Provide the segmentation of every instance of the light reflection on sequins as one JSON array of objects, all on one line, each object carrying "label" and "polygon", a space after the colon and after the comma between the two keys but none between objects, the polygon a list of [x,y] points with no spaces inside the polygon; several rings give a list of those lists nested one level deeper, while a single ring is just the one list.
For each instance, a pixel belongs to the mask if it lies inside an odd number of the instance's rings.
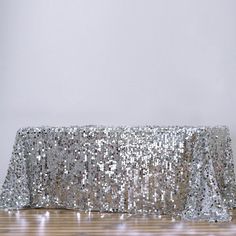
[{"label": "light reflection on sequins", "polygon": [[144,214],[171,215],[174,219],[180,217],[187,220],[227,221],[231,219],[227,209],[235,206],[235,185],[232,153],[228,127],[177,127],[144,126],[134,127],[72,126],[74,127],[51,127],[23,128],[18,131],[6,179],[4,183],[0,197],[0,207],[5,208],[22,208],[26,207],[63,208],[91,211]]}]

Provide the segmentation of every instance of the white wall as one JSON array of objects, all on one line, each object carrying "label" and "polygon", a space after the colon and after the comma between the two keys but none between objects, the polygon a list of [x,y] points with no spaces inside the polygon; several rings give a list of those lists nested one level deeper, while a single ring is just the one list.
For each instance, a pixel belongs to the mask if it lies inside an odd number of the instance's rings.
[{"label": "white wall", "polygon": [[92,124],[119,125],[155,124],[160,125],[210,125],[225,124],[231,128],[234,151],[236,155],[236,87],[236,1],[232,0],[160,0],[86,0],[82,1],[64,0],[37,0],[0,0],[0,185],[4,180],[10,158],[16,130],[21,127],[30,126],[52,125],[59,126]]}]

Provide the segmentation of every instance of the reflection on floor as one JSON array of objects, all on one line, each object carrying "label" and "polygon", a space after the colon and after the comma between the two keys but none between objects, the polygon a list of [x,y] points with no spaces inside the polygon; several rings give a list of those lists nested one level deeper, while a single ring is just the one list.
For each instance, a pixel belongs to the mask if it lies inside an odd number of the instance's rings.
[{"label": "reflection on floor", "polygon": [[212,236],[236,236],[236,210],[232,211],[233,221],[225,223],[190,222],[176,221],[167,217],[160,217],[152,215],[134,215],[114,213],[101,213],[93,212],[87,213],[70,210],[54,209],[24,209],[26,210],[12,211],[0,210],[0,236],[7,236],[11,235],[24,236],[40,235],[47,236],[55,235],[76,236],[88,236],[92,235],[109,236],[114,236],[119,235],[126,236],[150,236],[154,235],[171,236],[197,235]]}]

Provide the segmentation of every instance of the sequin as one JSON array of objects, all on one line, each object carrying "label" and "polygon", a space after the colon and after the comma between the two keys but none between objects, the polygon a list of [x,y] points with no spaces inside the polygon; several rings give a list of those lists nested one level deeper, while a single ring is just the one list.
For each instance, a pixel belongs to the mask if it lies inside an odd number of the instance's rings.
[{"label": "sequin", "polygon": [[228,210],[235,207],[235,179],[230,136],[228,127],[201,127],[175,126],[171,127],[149,126],[130,127],[124,126],[116,127],[94,126],[56,127],[31,127],[18,130],[7,175],[0,194],[0,207],[9,209],[32,208],[64,208],[91,211],[128,213],[135,214],[146,214],[169,215],[174,218],[180,218],[187,220],[230,221],[231,217]]}]

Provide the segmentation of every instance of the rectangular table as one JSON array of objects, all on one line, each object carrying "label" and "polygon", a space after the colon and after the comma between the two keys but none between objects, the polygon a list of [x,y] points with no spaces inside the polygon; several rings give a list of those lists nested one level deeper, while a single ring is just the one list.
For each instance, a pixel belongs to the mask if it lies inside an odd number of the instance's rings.
[{"label": "rectangular table", "polygon": [[55,127],[31,127],[19,129],[17,133],[7,174],[0,196],[0,208],[6,209],[37,208],[60,208],[106,212],[125,212],[135,214],[164,214],[187,220],[229,221],[231,218],[228,210],[235,207],[235,178],[230,136],[228,127],[206,127],[172,126],[164,127],[158,126],[116,127],[94,126]]}]

